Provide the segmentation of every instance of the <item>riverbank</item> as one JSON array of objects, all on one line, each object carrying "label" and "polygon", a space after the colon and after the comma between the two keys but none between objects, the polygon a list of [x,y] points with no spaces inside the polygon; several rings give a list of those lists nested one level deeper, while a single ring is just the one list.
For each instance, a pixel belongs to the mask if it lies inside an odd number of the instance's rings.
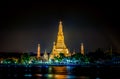
[{"label": "riverbank", "polygon": [[44,64],[38,63],[40,64],[0,64],[0,67],[16,67],[20,66],[25,67],[34,67],[47,66],[73,66],[86,67],[97,67],[95,68],[104,67],[115,67],[120,68],[120,64]]}]

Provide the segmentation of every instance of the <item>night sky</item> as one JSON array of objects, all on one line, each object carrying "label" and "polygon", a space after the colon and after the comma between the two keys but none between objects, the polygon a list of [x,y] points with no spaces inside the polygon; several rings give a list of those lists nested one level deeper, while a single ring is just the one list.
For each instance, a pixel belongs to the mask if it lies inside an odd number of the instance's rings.
[{"label": "night sky", "polygon": [[[0,26],[0,52],[32,52],[36,53],[37,49],[37,44],[40,43],[41,45],[41,52],[43,52],[46,48],[47,52],[51,51],[53,44],[54,41],[56,41],[58,29],[58,24],[61,19],[63,23],[63,28],[65,39],[65,43],[68,48],[71,52],[74,50],[79,53],[80,47],[80,43],[83,42],[85,47],[85,50],[90,52],[96,50],[97,48],[101,48],[106,49],[110,47],[111,46],[117,50],[120,50],[120,42],[119,33],[118,22],[115,17],[118,17],[118,10],[113,6],[113,2],[99,2],[64,2],[60,1],[56,2],[49,2],[21,1],[16,1],[18,2],[13,1],[9,1],[7,2],[3,2],[0,8],[1,16],[0,21],[1,19]],[[113,20],[115,21],[117,22],[113,22]]]}]

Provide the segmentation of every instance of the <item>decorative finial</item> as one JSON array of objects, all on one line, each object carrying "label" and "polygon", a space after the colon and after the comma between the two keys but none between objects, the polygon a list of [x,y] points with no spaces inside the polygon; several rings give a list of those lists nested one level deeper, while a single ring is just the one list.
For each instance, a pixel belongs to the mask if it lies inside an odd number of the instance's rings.
[{"label": "decorative finial", "polygon": [[55,45],[55,42],[53,42],[53,45]]},{"label": "decorative finial", "polygon": [[61,19],[59,23],[62,24],[62,23]]},{"label": "decorative finial", "polygon": [[46,50],[45,48],[45,52],[46,54]]}]

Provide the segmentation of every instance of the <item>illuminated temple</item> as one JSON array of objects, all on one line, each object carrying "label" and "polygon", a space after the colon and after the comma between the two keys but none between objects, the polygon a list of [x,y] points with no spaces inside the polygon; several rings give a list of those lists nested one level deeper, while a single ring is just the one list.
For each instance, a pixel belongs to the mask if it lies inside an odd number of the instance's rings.
[{"label": "illuminated temple", "polygon": [[59,56],[59,53],[63,53],[65,56],[69,56],[70,54],[68,49],[65,44],[64,39],[63,28],[61,20],[59,23],[58,33],[57,37],[57,41],[53,43],[53,46],[52,51],[50,55],[50,59],[53,59],[54,57],[55,56]]}]

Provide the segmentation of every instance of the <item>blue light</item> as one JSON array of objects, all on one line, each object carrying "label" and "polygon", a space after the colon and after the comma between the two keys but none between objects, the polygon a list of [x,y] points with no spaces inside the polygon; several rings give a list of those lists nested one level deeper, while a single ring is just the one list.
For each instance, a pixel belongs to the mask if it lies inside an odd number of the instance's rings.
[{"label": "blue light", "polygon": [[29,74],[25,74],[24,76],[31,77],[33,75]]},{"label": "blue light", "polygon": [[45,74],[45,77],[52,78],[53,76],[53,74]]},{"label": "blue light", "polygon": [[76,78],[74,75],[67,75],[67,78],[69,79]]},{"label": "blue light", "polygon": [[98,76],[96,79],[100,79]]}]

